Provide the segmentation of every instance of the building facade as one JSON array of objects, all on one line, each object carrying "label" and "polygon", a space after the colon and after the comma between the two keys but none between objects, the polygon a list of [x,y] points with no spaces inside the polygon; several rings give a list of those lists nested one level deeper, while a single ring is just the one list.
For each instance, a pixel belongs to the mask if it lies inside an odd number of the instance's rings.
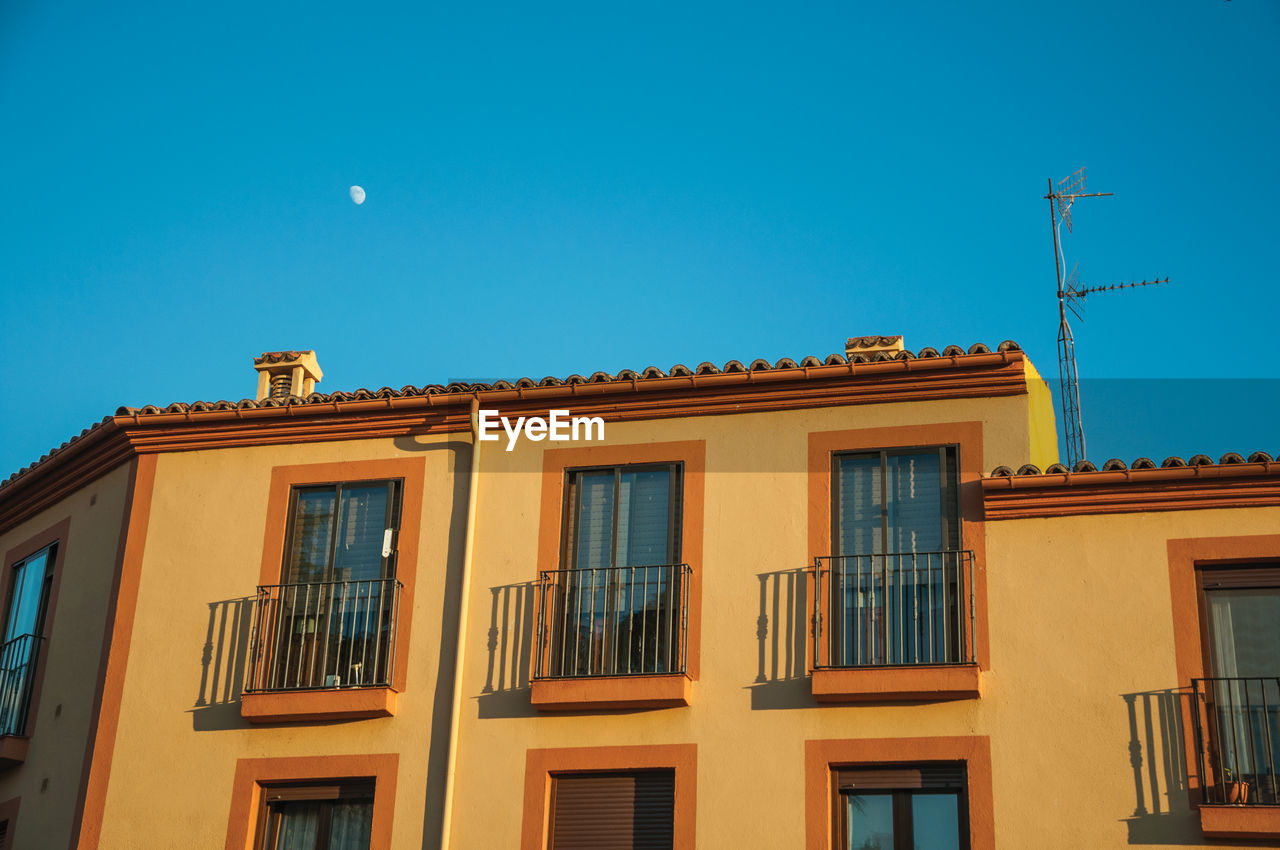
[{"label": "building facade", "polygon": [[[0,553],[4,553],[7,628],[0,682],[0,833],[3,847],[396,848],[1034,848],[1240,846],[1279,842],[1280,464],[1264,453],[1059,467],[1050,392],[1016,344],[905,352],[899,337],[865,337],[831,357],[505,382],[318,394],[314,353],[281,351],[259,358],[257,399],[120,410],[0,486]],[[585,420],[561,442],[536,423],[557,411]],[[509,419],[479,441],[484,410]]]}]

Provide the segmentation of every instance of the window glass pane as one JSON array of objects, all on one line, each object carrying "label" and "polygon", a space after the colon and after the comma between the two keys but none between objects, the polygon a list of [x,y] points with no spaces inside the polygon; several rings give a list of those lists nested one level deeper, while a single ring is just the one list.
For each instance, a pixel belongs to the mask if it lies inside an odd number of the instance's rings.
[{"label": "window glass pane", "polygon": [[295,490],[295,501],[290,553],[284,581],[288,583],[319,582],[328,580],[327,571],[335,526],[335,503],[336,487],[320,487],[316,488],[299,488]]},{"label": "window glass pane", "polygon": [[959,850],[959,796],[955,794],[916,794],[911,796],[911,812],[914,842],[914,850]]},{"label": "window glass pane", "polygon": [[886,512],[889,538],[888,549],[892,552],[931,552],[942,550],[941,472],[939,451],[935,450],[905,454],[890,454],[887,458],[887,487]]},{"label": "window glass pane", "polygon": [[888,794],[862,795],[856,794],[845,795],[848,830],[847,850],[894,850],[893,813],[893,797]]},{"label": "window glass pane", "polygon": [[385,481],[367,485],[344,485],[341,490],[341,501],[337,533],[337,544],[332,581],[362,581],[382,578],[382,546],[387,523],[387,503],[388,487]]},{"label": "window glass pane", "polygon": [[580,473],[577,481],[579,496],[575,569],[603,568],[611,566],[613,543],[614,475],[613,471]]},{"label": "window glass pane", "polygon": [[618,497],[618,566],[641,566],[665,564],[669,562],[670,526],[670,470],[665,468],[622,471]]},{"label": "window glass pane", "polygon": [[883,552],[882,520],[881,468],[879,454],[873,455],[847,455],[839,457],[837,470],[839,498],[838,513],[838,552],[843,555],[864,554]]},{"label": "window glass pane", "polygon": [[1211,637],[1215,677],[1243,677],[1274,676],[1280,673],[1276,658],[1277,649],[1280,645],[1280,588],[1207,591],[1211,624]]},{"label": "window glass pane", "polygon": [[25,634],[34,634],[38,625],[45,572],[50,549],[46,549],[17,565],[13,570],[8,620],[4,637],[5,642]]},{"label": "window glass pane", "polygon": [[371,800],[334,802],[332,809],[328,850],[369,850],[373,804]]},{"label": "window glass pane", "polygon": [[315,850],[317,841],[322,810],[325,804],[321,801],[299,801],[273,804],[273,809],[279,816],[276,838],[272,846],[272,850]]}]

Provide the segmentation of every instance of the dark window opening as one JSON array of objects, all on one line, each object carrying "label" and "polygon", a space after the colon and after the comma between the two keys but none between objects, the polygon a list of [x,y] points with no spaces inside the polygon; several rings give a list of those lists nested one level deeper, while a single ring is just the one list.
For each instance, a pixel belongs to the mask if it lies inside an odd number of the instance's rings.
[{"label": "dark window opening", "polygon": [[564,774],[553,776],[549,850],[670,850],[674,840],[674,769],[629,772]]},{"label": "dark window opening", "polygon": [[832,538],[835,551],[830,558],[819,558],[818,569],[830,607],[827,659],[819,659],[819,666],[848,666],[961,663],[973,661],[972,613],[968,604],[972,578],[971,553],[961,550],[957,446],[945,446],[835,454],[832,469]]},{"label": "dark window opening", "polygon": [[549,656],[543,669],[540,655],[539,676],[564,676],[659,674],[683,671],[689,567],[681,563],[682,464],[669,463],[572,470],[566,476],[561,569],[543,573],[540,591],[540,629],[545,629]]},{"label": "dark window opening", "polygon": [[257,848],[261,850],[369,850],[373,813],[374,783],[367,781],[343,781],[263,786]]},{"label": "dark window opening", "polygon": [[965,767],[962,762],[923,765],[844,767],[833,770],[835,798],[833,802],[835,847],[845,850],[969,850],[969,836]]},{"label": "dark window opening", "polygon": [[1193,680],[1197,742],[1206,802],[1222,804],[1280,804],[1280,564],[1264,564],[1205,566],[1197,569],[1205,679]]},{"label": "dark window opening", "polygon": [[0,645],[0,735],[25,735],[35,674],[41,648],[49,598],[51,592],[57,544],[55,543],[14,564],[9,571],[3,641]]},{"label": "dark window opening", "polygon": [[271,690],[382,686],[390,683],[395,649],[395,628],[400,585],[395,576],[403,481],[398,479],[300,486],[292,488],[281,584],[259,587],[255,615],[256,652],[248,690]]}]

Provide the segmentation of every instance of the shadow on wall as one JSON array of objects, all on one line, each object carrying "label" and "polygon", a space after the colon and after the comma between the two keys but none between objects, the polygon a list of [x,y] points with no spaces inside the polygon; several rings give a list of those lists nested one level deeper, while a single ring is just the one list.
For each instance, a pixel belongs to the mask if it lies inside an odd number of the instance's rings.
[{"label": "shadow on wall", "polygon": [[535,581],[490,587],[491,601],[487,638],[488,660],[485,684],[478,699],[479,717],[486,718],[534,716],[531,701],[530,678],[537,586]]},{"label": "shadow on wall", "polygon": [[203,647],[201,660],[202,668],[198,695],[191,713],[194,731],[243,728],[247,725],[240,715],[240,697],[243,690],[249,647],[254,597],[242,597],[208,603],[208,619],[206,641]]},{"label": "shadow on wall", "polygon": [[807,657],[807,637],[811,615],[809,590],[810,572],[808,568],[786,570],[757,574],[759,585],[759,612],[756,625],[758,648],[758,665],[756,678],[750,688],[752,710],[771,710],[809,707],[814,705],[808,680]]},{"label": "shadow on wall", "polygon": [[1186,692],[1169,689],[1121,694],[1127,710],[1130,736],[1128,748],[1135,794],[1135,807],[1131,817],[1124,819],[1128,827],[1128,844],[1133,845],[1155,844],[1204,846],[1197,813],[1189,803],[1185,742],[1191,730],[1184,728],[1184,710],[1190,698]]}]

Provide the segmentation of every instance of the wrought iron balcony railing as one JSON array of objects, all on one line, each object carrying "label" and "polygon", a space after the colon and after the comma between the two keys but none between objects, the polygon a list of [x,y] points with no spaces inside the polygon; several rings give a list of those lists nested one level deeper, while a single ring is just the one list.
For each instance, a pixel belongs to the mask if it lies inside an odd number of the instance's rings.
[{"label": "wrought iron balcony railing", "polygon": [[396,650],[396,631],[401,583],[394,579],[287,584],[258,587],[253,617],[253,634],[245,692],[388,686],[392,680]]},{"label": "wrought iron balcony railing", "polygon": [[975,662],[974,638],[976,622],[973,601],[973,552],[968,550],[835,556],[815,558],[814,629],[814,668],[956,664]]},{"label": "wrought iron balcony railing", "polygon": [[1194,731],[1198,763],[1205,804],[1280,805],[1280,789],[1277,784],[1280,749],[1280,677],[1192,679]]},{"label": "wrought iron balcony railing", "polygon": [[537,638],[534,679],[604,676],[650,675],[685,672],[688,619],[688,599],[691,568],[683,564],[543,571],[538,589]]},{"label": "wrought iron balcony railing", "polygon": [[0,736],[25,736],[27,732],[27,723],[35,673],[43,640],[41,636],[26,634],[12,639],[0,646]]}]

